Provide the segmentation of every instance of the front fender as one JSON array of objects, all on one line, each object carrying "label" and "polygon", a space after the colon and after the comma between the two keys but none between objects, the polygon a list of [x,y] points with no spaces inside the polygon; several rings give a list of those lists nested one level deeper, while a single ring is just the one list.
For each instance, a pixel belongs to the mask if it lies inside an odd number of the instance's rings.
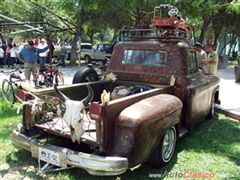
[{"label": "front fender", "polygon": [[119,116],[116,122],[114,137],[114,144],[112,154],[128,158],[130,167],[140,164],[146,161],[155,148],[166,129],[178,123],[179,123],[181,114],[182,104],[181,100],[175,96],[165,94],[161,94],[140,101],[130,106],[122,111]]}]

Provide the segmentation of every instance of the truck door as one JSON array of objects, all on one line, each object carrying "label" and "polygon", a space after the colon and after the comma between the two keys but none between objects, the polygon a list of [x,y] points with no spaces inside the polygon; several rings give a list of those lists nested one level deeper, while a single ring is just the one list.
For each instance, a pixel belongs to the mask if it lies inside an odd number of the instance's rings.
[{"label": "truck door", "polygon": [[189,50],[187,56],[187,69],[188,73],[187,78],[188,84],[186,92],[186,96],[187,102],[186,104],[187,108],[186,113],[187,111],[186,123],[191,126],[193,126],[199,122],[201,120],[206,117],[209,112],[209,108],[211,104],[211,99],[212,93],[210,92],[209,83],[210,79],[208,75],[203,72],[202,70],[198,69],[197,65],[196,52],[193,50]]}]

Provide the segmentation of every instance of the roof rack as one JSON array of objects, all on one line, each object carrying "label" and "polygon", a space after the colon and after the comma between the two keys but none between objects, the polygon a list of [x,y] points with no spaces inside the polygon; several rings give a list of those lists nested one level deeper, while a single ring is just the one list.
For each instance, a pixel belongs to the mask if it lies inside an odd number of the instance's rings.
[{"label": "roof rack", "polygon": [[192,28],[188,22],[181,17],[181,14],[177,8],[168,4],[160,4],[159,6],[155,6],[154,9],[153,13],[154,15],[151,21],[152,22],[147,23],[146,21],[142,21],[140,25],[139,25],[135,28],[123,27],[119,32],[119,40],[122,41],[143,40],[148,39],[169,40],[182,40],[190,42],[192,33]]},{"label": "roof rack", "polygon": [[191,38],[191,33],[183,30],[178,29],[166,28],[156,27],[154,27],[150,29],[136,29],[132,28],[128,29],[121,29],[119,32],[119,40],[122,41],[145,40],[149,39],[162,40],[180,40],[189,41]]}]

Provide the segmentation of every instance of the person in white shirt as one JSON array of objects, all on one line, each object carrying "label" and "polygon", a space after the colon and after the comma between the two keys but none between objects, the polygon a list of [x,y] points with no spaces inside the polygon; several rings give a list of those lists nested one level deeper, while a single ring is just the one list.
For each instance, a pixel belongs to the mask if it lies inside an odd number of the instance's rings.
[{"label": "person in white shirt", "polygon": [[214,51],[214,46],[210,44],[209,46],[208,44],[207,50],[208,54],[209,70],[209,74],[211,74],[216,75],[217,71],[218,63],[218,55],[216,51]]},{"label": "person in white shirt", "polygon": [[3,67],[4,55],[4,51],[2,47],[0,45],[0,67]]},{"label": "person in white shirt", "polygon": [[10,66],[11,68],[16,64],[16,60],[18,52],[16,45],[15,43],[12,48],[10,50]]},{"label": "person in white shirt", "polygon": [[195,51],[196,49],[197,61],[197,65],[200,69],[201,67],[205,73],[208,73],[209,67],[208,67],[209,65],[207,61],[208,61],[207,55],[205,51],[204,51],[201,43],[197,42],[194,46]]},{"label": "person in white shirt", "polygon": [[[48,50],[42,53],[39,53],[40,68],[40,69],[44,69],[45,68],[45,64],[48,52]],[[39,46],[38,44],[38,49],[43,49],[47,47],[46,41],[43,39],[41,39],[40,42]]]}]

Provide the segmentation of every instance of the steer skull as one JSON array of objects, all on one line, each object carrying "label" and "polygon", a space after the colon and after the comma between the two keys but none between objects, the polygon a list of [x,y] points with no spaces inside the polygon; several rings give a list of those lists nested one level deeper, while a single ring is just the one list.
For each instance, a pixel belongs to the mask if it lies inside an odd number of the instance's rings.
[{"label": "steer skull", "polygon": [[80,101],[78,101],[72,100],[65,96],[62,92],[57,89],[57,86],[54,86],[56,92],[60,98],[65,104],[66,108],[66,110],[63,116],[63,118],[66,123],[70,128],[72,141],[75,142],[76,140],[79,144],[81,136],[84,134],[84,127],[83,116],[82,111],[87,107],[89,103],[93,98],[93,92],[92,88],[88,85],[87,84],[88,93],[87,97],[86,97]]}]

